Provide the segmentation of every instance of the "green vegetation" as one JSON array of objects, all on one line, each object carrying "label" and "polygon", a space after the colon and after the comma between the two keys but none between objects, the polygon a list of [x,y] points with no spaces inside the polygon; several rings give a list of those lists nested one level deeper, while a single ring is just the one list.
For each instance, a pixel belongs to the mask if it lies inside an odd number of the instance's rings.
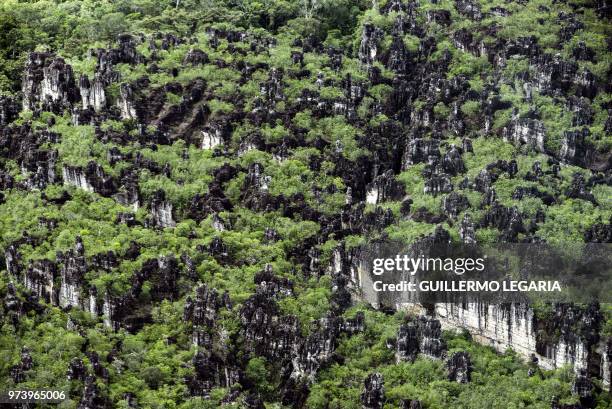
[{"label": "green vegetation", "polygon": [[[459,332],[444,333],[449,352],[468,351],[475,367],[469,385],[449,381],[443,361],[420,357],[414,362],[398,362],[387,342],[410,316],[406,311],[382,312],[360,303],[357,280],[339,286],[328,268],[339,245],[352,252],[369,241],[386,238],[412,243],[443,227],[456,242],[464,215],[470,215],[478,243],[494,244],[503,237],[504,229],[486,224],[485,190],[474,188],[480,174],[489,167],[498,204],[517,208],[530,231],[521,231],[516,240],[542,240],[562,248],[565,243],[583,243],[595,225],[609,230],[612,217],[612,188],[599,171],[609,164],[612,139],[607,126],[612,99],[606,87],[610,70],[609,21],[599,17],[590,2],[541,0],[522,2],[474,0],[484,14],[481,19],[467,18],[452,0],[411,2],[414,15],[402,23],[397,11],[387,12],[388,0],[3,0],[0,4],[0,120],[12,119],[0,129],[0,387],[64,389],[70,398],[56,407],[77,409],[85,381],[66,377],[71,360],[82,359],[87,374],[96,372],[95,352],[108,378],[96,373],[96,384],[108,407],[128,408],[128,393],[133,393],[141,408],[197,408],[240,407],[250,394],[261,398],[266,408],[283,409],[282,399],[294,350],[282,357],[248,347],[243,311],[259,290],[254,278],[269,266],[276,278],[290,280],[292,290],[269,297],[257,316],[274,323],[293,315],[301,342],[317,333],[317,325],[337,311],[344,320],[365,313],[365,330],[333,339],[331,357],[313,372],[303,399],[305,408],[360,408],[365,376],[380,371],[385,379],[386,408],[398,408],[401,399],[420,399],[425,409],[548,408],[554,395],[567,405],[578,401],[571,389],[574,373],[565,367],[528,376],[529,365],[512,349],[500,354]],[[61,286],[62,253],[74,249],[76,238],[81,237],[88,266],[80,284],[102,306],[106,295],[121,297],[129,294],[147,262],[164,257],[177,259],[176,295],[158,298],[155,279],[146,278],[126,316],[138,320],[136,331],[123,324],[113,330],[102,315],[29,298],[23,275],[36,263],[47,259],[60,267],[50,285]],[[70,64],[77,86],[82,73],[93,79],[100,68],[96,49],[116,49],[119,34],[130,33],[138,62],[116,61],[104,86],[107,106],[91,119],[74,124],[82,103],[11,114],[6,97],[21,107],[20,89],[29,52],[52,52]],[[442,206],[449,190],[438,194],[425,193],[429,172],[443,172],[445,165],[424,154],[412,165],[405,162],[408,141],[438,139],[441,158],[469,137],[474,151],[458,153],[464,169],[447,176],[455,191],[466,197],[470,206],[449,217]],[[205,347],[194,345],[192,322],[184,316],[187,303],[201,283],[232,300],[213,312],[215,323],[201,330],[213,340]],[[111,193],[87,192],[62,179],[63,166],[85,168],[93,160],[111,182]],[[508,57],[503,48],[532,36],[535,50],[575,64],[577,75],[547,74],[524,46]],[[390,169],[403,192],[392,200],[360,207],[373,177]],[[508,137],[516,116],[542,122],[546,153]],[[566,132],[587,130],[588,165],[581,167],[559,159]],[[205,375],[216,375],[204,397],[190,391],[188,380],[196,376],[194,358],[199,351],[213,357]],[[121,85],[134,85],[134,104],[146,111],[147,120],[121,119]],[[172,210],[173,227],[156,227],[151,202],[161,189]],[[132,170],[139,197],[138,207],[122,205],[118,199]],[[407,67],[401,74],[389,68],[394,35],[398,35]],[[202,130],[223,133],[223,144],[213,149],[201,149]],[[18,383],[13,378],[25,346],[34,362]],[[16,277],[5,268],[9,246],[16,245],[20,271]],[[612,336],[612,307],[603,304],[602,338]],[[94,267],[93,258],[111,251],[118,259],[110,268]],[[375,27],[374,49],[361,50],[365,24]],[[231,387],[225,384],[225,360],[227,356],[240,375]],[[19,321],[14,325],[8,285],[16,286]],[[337,295],[345,287],[354,292],[351,306],[338,307]],[[584,69],[593,74],[596,94],[580,88]],[[185,57],[195,48],[206,54],[206,63],[185,63]],[[597,409],[610,408],[610,396],[598,391],[594,397]],[[584,192],[572,192],[576,172],[585,178]],[[594,56],[576,60],[575,50],[584,45]],[[572,33],[560,12],[581,22]],[[550,319],[550,306],[537,306],[536,316]],[[520,188],[535,188],[539,194],[515,198]],[[471,34],[470,44],[458,44],[458,30]],[[515,176],[500,168],[514,160],[519,170]],[[225,247],[222,258],[210,249],[219,239]],[[265,333],[261,342],[271,342],[278,333]],[[203,83],[201,96],[192,91],[195,83]],[[52,174],[55,182],[33,183]],[[270,319],[263,307],[279,310]],[[261,175],[252,174],[254,164],[261,165]],[[57,159],[44,161],[49,152],[57,153]],[[541,210],[545,219],[531,224]],[[130,211],[134,221],[120,221]]]}]

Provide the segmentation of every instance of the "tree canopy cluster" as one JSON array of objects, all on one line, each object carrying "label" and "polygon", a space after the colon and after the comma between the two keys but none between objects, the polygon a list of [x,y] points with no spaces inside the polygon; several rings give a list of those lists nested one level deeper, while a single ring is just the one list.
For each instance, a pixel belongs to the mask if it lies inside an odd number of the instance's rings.
[{"label": "tree canopy cluster", "polygon": [[[605,2],[537,0],[526,1],[268,0],[3,0],[0,4],[0,249],[0,388],[65,389],[70,398],[53,408],[82,408],[94,388],[97,407],[187,408],[254,407],[361,408],[365,378],[374,371],[384,376],[385,408],[397,408],[404,399],[420,400],[424,408],[550,408],[554,397],[562,405],[578,404],[580,397],[571,389],[576,375],[568,366],[549,371],[536,368],[510,349],[503,354],[473,341],[468,334],[449,330],[442,335],[449,354],[463,350],[472,356],[471,383],[449,381],[443,362],[420,356],[413,362],[398,362],[388,342],[412,316],[404,311],[379,311],[359,301],[358,289],[346,297],[332,270],[336,249],[351,254],[367,241],[388,238],[412,242],[444,232],[450,241],[500,242],[610,242],[612,238],[610,22]],[[304,340],[316,339],[326,319],[353,320],[364,315],[364,331],[334,335],[332,356],[295,390],[303,392],[298,402],[287,402],[282,391],[287,389],[286,356],[279,358],[268,350],[272,335],[253,336],[246,314],[254,303],[267,325],[285,324]],[[73,70],[75,90],[82,75],[93,81],[104,74],[105,107],[89,112],[79,98],[62,107],[41,101],[37,109],[22,109],[23,86],[31,52],[62,58]],[[65,306],[33,296],[26,277],[44,261],[58,268],[50,281],[58,288],[80,242],[88,265],[79,284],[82,306]],[[193,340],[196,325],[186,310],[202,284],[232,301],[216,308],[200,336],[212,341],[204,347]],[[198,372],[198,352],[212,361],[207,374],[232,366],[241,375],[231,386]],[[119,50],[127,33],[135,58],[112,61],[110,71],[103,71],[100,51]],[[127,300],[132,303],[120,321],[108,324],[107,300]],[[280,290],[258,305],[265,269],[272,271]],[[72,167],[86,174],[92,162],[97,166],[83,189],[65,176]],[[612,337],[612,309],[602,304],[603,320],[597,340]],[[610,408],[610,397],[594,379],[593,408]],[[137,205],[116,198],[128,186],[137,186]],[[207,379],[206,395],[192,392],[192,379]],[[80,361],[93,380],[69,375]],[[391,193],[382,200],[367,200],[374,188]],[[103,261],[110,252],[117,259],[108,268]],[[101,307],[93,314],[86,294]],[[54,171],[54,180],[36,181]],[[25,350],[33,365],[23,365]],[[178,272],[170,280],[163,271]]]}]

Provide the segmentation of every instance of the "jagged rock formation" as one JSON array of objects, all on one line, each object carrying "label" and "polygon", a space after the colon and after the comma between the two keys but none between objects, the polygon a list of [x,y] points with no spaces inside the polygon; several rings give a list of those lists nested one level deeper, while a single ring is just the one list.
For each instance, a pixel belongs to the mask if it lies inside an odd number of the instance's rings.
[{"label": "jagged rock formation", "polygon": [[399,328],[396,339],[388,341],[388,345],[395,348],[396,352],[395,354],[397,362],[409,360],[414,361],[419,353],[430,357],[439,359],[444,357],[446,352],[446,347],[441,335],[441,330],[440,321],[433,319],[429,319],[425,317],[421,317],[415,321],[404,324]]},{"label": "jagged rock formation", "polygon": [[[143,263],[142,268],[133,275],[128,291],[121,295],[115,295],[107,290],[103,297],[101,312],[106,326],[116,330],[122,327],[134,332],[151,320],[150,302],[159,302],[164,299],[171,300],[176,299],[178,291],[179,266],[177,260],[173,254],[147,260]],[[140,299],[145,283],[150,286],[152,295],[145,303]]]},{"label": "jagged rock formation", "polygon": [[33,360],[30,354],[30,350],[25,346],[21,348],[20,360],[18,364],[10,368],[10,375],[14,383],[24,382],[26,378],[25,372],[33,368]]},{"label": "jagged rock formation", "polygon": [[197,49],[191,48],[185,57],[184,62],[185,63],[196,65],[206,64],[209,60],[208,56],[205,52],[200,49]]},{"label": "jagged rock formation", "polygon": [[[133,209],[133,211],[137,211],[141,203],[141,197],[139,191],[139,185],[137,172],[131,171],[125,171],[121,177],[119,182],[120,186],[117,192],[113,197],[118,202]],[[113,188],[115,185],[113,180],[113,182]]]},{"label": "jagged rock formation", "polygon": [[471,379],[471,374],[472,368],[469,354],[466,352],[457,352],[450,356],[446,364],[448,373],[448,379],[455,382],[460,383],[469,383]]},{"label": "jagged rock formation", "polygon": [[22,88],[23,98],[22,105],[24,110],[29,110],[42,109],[50,111],[57,112],[70,107],[78,98],[78,93],[71,65],[66,64],[64,60],[49,53],[31,53],[27,61],[22,82]]},{"label": "jagged rock formation", "polygon": [[86,367],[81,359],[77,358],[73,358],[71,361],[66,375],[68,380],[79,380],[84,381],[86,377],[87,373]]},{"label": "jagged rock formation", "polygon": [[219,145],[223,144],[223,130],[217,126],[211,126],[210,128],[202,131],[202,140],[201,149],[212,149]]},{"label": "jagged rock formation", "polygon": [[89,192],[96,192],[102,196],[109,197],[116,192],[115,180],[106,173],[101,166],[91,160],[85,168],[75,167],[64,165],[62,173],[64,182],[65,184],[75,186]]},{"label": "jagged rock formation", "polygon": [[204,285],[196,288],[195,300],[190,297],[186,297],[183,317],[185,321],[191,321],[194,327],[192,339],[195,345],[206,345],[206,333],[215,326],[217,316],[219,309],[223,307],[231,309],[232,305],[227,291],[220,297],[214,289],[210,290]]},{"label": "jagged rock formation", "polygon": [[82,108],[86,109],[90,107],[97,111],[103,110],[106,106],[106,98],[103,81],[99,75],[96,75],[92,83],[86,75],[82,75],[79,79],[79,89],[82,101]]},{"label": "jagged rock formation", "polygon": [[361,401],[363,409],[382,409],[385,400],[384,391],[384,385],[383,376],[379,373],[370,374],[365,380],[363,392],[361,394]]},{"label": "jagged rock formation", "polygon": [[19,105],[15,99],[7,96],[0,96],[0,126],[6,126],[14,120],[18,115],[20,111]]},{"label": "jagged rock formation", "polygon": [[57,265],[53,261],[45,259],[37,260],[30,265],[24,275],[24,286],[38,297],[48,302],[58,303],[58,295],[55,286],[55,279],[58,275]]},{"label": "jagged rock formation", "polygon": [[154,194],[151,200],[151,209],[153,226],[164,228],[169,227],[174,227],[176,223],[173,218],[172,212],[173,208],[171,202],[167,201],[163,190],[157,190]]},{"label": "jagged rock formation", "polygon": [[58,253],[58,260],[62,265],[60,273],[61,281],[58,301],[60,306],[64,307],[71,306],[77,306],[81,305],[83,296],[82,292],[82,284],[84,281],[84,276],[87,270],[87,265],[85,260],[83,243],[81,238],[77,237],[74,249],[69,250],[64,253]]},{"label": "jagged rock formation", "polygon": [[585,241],[595,243],[612,243],[612,223],[605,224],[601,223],[598,223],[589,228],[585,233]]},{"label": "jagged rock formation", "polygon": [[546,130],[542,122],[536,119],[528,118],[520,118],[516,116],[509,125],[509,127],[504,129],[504,138],[517,144],[526,144],[540,152],[545,152],[545,140]]},{"label": "jagged rock formation", "polygon": [[370,66],[377,60],[379,53],[379,42],[383,35],[382,30],[372,24],[365,24],[363,29],[360,46],[359,47],[359,60],[364,64]]},{"label": "jagged rock formation", "polygon": [[470,205],[468,199],[464,196],[455,192],[451,192],[450,194],[443,199],[442,207],[444,212],[448,217],[455,218],[464,210],[468,209]]},{"label": "jagged rock formation", "polygon": [[460,224],[459,235],[463,243],[468,244],[472,244],[476,243],[474,224],[471,220],[470,216],[466,213],[463,219]]},{"label": "jagged rock formation", "polygon": [[[368,298],[369,277],[363,276],[361,246],[398,238],[420,245],[489,242],[535,243],[558,238],[560,223],[570,237],[598,244],[612,242],[611,219],[606,197],[610,183],[612,119],[606,65],[610,53],[600,32],[611,15],[607,3],[483,4],[469,0],[442,3],[389,0],[348,7],[307,2],[262,8],[227,4],[184,13],[185,3],[177,1],[171,9],[160,3],[138,8],[124,21],[125,5],[110,2],[104,16],[112,22],[146,20],[141,32],[100,39],[105,48],[91,49],[58,36],[90,31],[74,26],[46,35],[60,51],[2,53],[9,67],[23,58],[21,93],[0,96],[0,206],[5,275],[0,311],[17,338],[35,333],[19,326],[25,314],[34,326],[48,317],[65,319],[60,327],[84,342],[60,373],[74,383],[79,408],[135,406],[142,397],[138,390],[117,393],[108,383],[136,377],[161,394],[174,378],[193,397],[258,409],[269,403],[304,408],[310,391],[332,365],[344,366],[346,341],[364,330],[370,309],[348,318],[357,297],[363,296],[388,317],[410,299]],[[599,393],[590,379],[599,376],[609,388],[612,347],[600,334],[603,318],[596,307],[555,306],[549,320],[538,319],[532,309],[517,304],[495,305],[430,305],[426,316],[402,322],[383,359],[408,365],[420,355],[446,360],[442,328],[463,328],[500,351],[510,348],[550,369],[569,364],[578,371],[573,390],[585,407]],[[419,400],[385,397],[382,375],[372,368],[360,396],[353,391],[353,406],[422,408]],[[163,339],[141,369],[130,353],[139,348],[130,337],[164,329]],[[448,381],[467,383],[473,370],[468,353],[458,352],[447,358]],[[28,351],[12,358],[10,374],[16,383],[24,382],[37,364]],[[271,388],[258,384],[248,372],[261,359]],[[110,341],[104,353],[95,354],[91,345],[104,345],[92,333]],[[362,336],[368,342],[381,334],[376,326]],[[160,366],[160,355],[181,361],[175,365]],[[227,396],[217,400],[219,388],[227,389]],[[157,24],[168,32],[150,32]],[[127,348],[115,340],[126,337]]]},{"label": "jagged rock formation", "polygon": [[394,180],[392,171],[388,171],[385,173],[378,176],[367,186],[366,203],[373,204],[377,204],[385,201],[386,200],[400,200],[404,195],[404,187],[399,183]]},{"label": "jagged rock formation", "polygon": [[83,392],[81,399],[77,407],[79,409],[101,409],[106,407],[107,403],[103,396],[102,397],[100,391],[96,383],[96,377],[89,375],[85,380]]},{"label": "jagged rock formation", "polygon": [[44,144],[50,144],[59,142],[59,134],[45,130],[41,131],[33,129],[28,123],[21,126],[14,126],[2,128],[0,134],[0,140],[4,156],[13,160],[19,165],[22,174],[26,179],[22,182],[16,185],[12,176],[5,174],[3,177],[3,184],[8,188],[15,186],[27,189],[43,189],[50,184],[57,183],[58,179],[55,168],[58,161],[58,151],[54,149],[43,148]]}]

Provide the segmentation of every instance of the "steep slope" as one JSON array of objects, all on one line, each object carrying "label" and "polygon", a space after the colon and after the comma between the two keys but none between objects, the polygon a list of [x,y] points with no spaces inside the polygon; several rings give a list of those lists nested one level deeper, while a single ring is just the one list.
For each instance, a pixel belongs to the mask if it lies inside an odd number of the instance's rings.
[{"label": "steep slope", "polygon": [[[424,237],[457,242],[612,242],[610,51],[610,9],[605,2],[499,1],[375,2],[171,2],[27,2],[2,5],[3,43],[20,37],[20,54],[1,50],[4,95],[0,99],[0,237],[6,268],[0,276],[2,327],[0,334],[0,387],[57,387],[70,392],[65,407],[252,407],[419,407],[580,407],[607,407],[609,398],[594,374],[574,374],[568,370],[543,371],[510,352],[501,355],[471,342],[466,335],[443,333],[436,319],[417,319],[403,312],[377,311],[353,301],[354,285],[342,269],[334,268],[334,255],[380,237],[413,241]],[[598,341],[611,337],[607,306],[596,306]],[[44,35],[33,27],[33,17],[41,16]]]}]

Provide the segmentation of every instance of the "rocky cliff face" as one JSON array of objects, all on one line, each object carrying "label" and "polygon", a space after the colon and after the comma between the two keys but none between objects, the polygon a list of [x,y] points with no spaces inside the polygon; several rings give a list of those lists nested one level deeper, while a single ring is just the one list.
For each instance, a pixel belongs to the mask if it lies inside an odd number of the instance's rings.
[{"label": "rocky cliff face", "polygon": [[[153,396],[134,389],[118,399],[113,381],[146,378],[147,393],[179,388],[181,398],[201,397],[216,403],[261,408],[272,402],[303,408],[310,395],[338,367],[361,368],[348,349],[355,338],[379,360],[348,388],[352,404],[375,409],[387,405],[416,409],[430,404],[397,394],[384,366],[409,366],[420,356],[438,360],[440,378],[461,389],[479,369],[467,351],[447,350],[442,329],[465,328],[476,340],[502,351],[511,348],[546,369],[571,365],[577,373],[572,392],[586,403],[598,394],[589,379],[598,376],[609,386],[612,346],[599,334],[603,320],[597,307],[557,306],[547,318],[525,305],[439,304],[408,320],[392,314],[412,301],[408,296],[391,301],[370,293],[360,250],[364,241],[378,247],[388,238],[427,243],[538,242],[566,237],[596,243],[611,243],[612,231],[609,208],[611,107],[605,62],[610,58],[601,30],[610,17],[606,2],[570,4],[556,2],[487,4],[466,0],[427,3],[397,0],[380,1],[367,15],[364,1],[352,8],[349,26],[316,20],[331,10],[317,8],[312,27],[301,27],[291,6],[272,16],[272,5],[242,20],[243,7],[225,13],[209,10],[221,24],[204,27],[210,16],[192,21],[180,4],[146,21],[143,31],[176,15],[187,21],[174,32],[120,35],[106,47],[71,56],[70,43],[60,52],[31,52],[25,60],[20,95],[0,96],[0,206],[6,286],[0,285],[2,316],[21,341],[20,318],[42,321],[53,313],[65,320],[66,331],[84,343],[62,370],[78,387],[72,397],[83,408],[137,405],[139,398]],[[164,334],[142,368],[134,362],[135,341],[158,331]],[[12,357],[11,377],[23,383],[40,352],[27,351]],[[375,311],[353,305],[363,299],[385,312],[375,316],[391,328],[368,324]],[[261,25],[268,29],[232,29],[226,18],[247,27]],[[93,355],[90,346],[104,344],[105,354]],[[338,26],[338,32],[320,33],[324,28]],[[181,362],[164,366],[159,358]],[[258,369],[267,383],[253,378]],[[329,386],[322,401],[336,392]],[[86,320],[75,310],[89,311]]]},{"label": "rocky cliff face", "polygon": [[89,192],[96,192],[102,196],[109,197],[117,191],[115,180],[104,171],[102,167],[91,160],[85,168],[75,167],[65,165],[63,169],[63,175],[64,183],[78,187]]},{"label": "rocky cliff face", "polygon": [[55,286],[55,279],[58,275],[58,269],[56,264],[50,260],[42,259],[44,260],[37,260],[30,265],[24,275],[24,286],[38,297],[49,303],[58,303],[58,295]]},{"label": "rocky cliff face", "polygon": [[403,198],[404,194],[404,187],[399,183],[394,180],[393,173],[394,172],[388,171],[386,173],[378,176],[366,187],[367,191],[366,196],[366,203],[373,204],[377,204],[385,201],[386,200],[399,200]]},{"label": "rocky cliff face", "polygon": [[171,203],[165,199],[165,193],[162,189],[156,192],[151,200],[151,209],[153,225],[164,228],[167,227],[174,227],[176,223],[173,218],[172,213],[173,208]]},{"label": "rocky cliff face", "polygon": [[29,110],[40,109],[56,111],[68,108],[77,100],[78,94],[78,90],[75,84],[74,74],[70,65],[66,64],[64,60],[49,53],[32,53],[29,57],[24,72],[24,76],[22,82],[23,104],[23,109]]},{"label": "rocky cliff face", "polygon": [[106,98],[103,81],[99,75],[96,75],[92,82],[86,75],[82,75],[79,80],[79,89],[82,102],[82,109],[92,108],[96,111],[102,111],[106,106]]},{"label": "rocky cliff face", "polygon": [[60,272],[61,282],[59,292],[59,305],[63,307],[72,306],[79,306],[83,305],[82,283],[84,283],[84,275],[88,269],[84,255],[84,248],[81,238],[77,237],[75,248],[64,253],[58,254],[58,261],[63,265]]},{"label": "rocky cliff face", "polygon": [[[609,384],[609,366],[606,344],[601,342],[598,336],[593,337],[593,333],[597,333],[598,309],[589,309],[585,311],[571,314],[572,318],[567,316],[571,306],[557,306],[554,314],[553,322],[545,322],[536,318],[533,310],[527,306],[518,304],[498,305],[488,305],[469,303],[462,306],[453,304],[436,304],[434,314],[445,329],[467,329],[475,339],[500,351],[510,348],[522,355],[526,359],[534,359],[543,368],[552,369],[570,365],[577,371],[593,369],[592,376],[601,376],[605,383]],[[553,329],[554,323],[559,323],[560,329]],[[598,370],[590,364],[597,361]],[[555,335],[560,330],[561,336]]]}]

